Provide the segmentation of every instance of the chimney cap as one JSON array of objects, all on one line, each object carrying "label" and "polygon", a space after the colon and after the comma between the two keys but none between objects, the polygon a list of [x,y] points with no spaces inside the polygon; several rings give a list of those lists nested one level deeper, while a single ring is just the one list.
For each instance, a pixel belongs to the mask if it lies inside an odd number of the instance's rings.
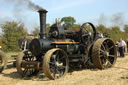
[{"label": "chimney cap", "polygon": [[49,12],[45,9],[42,8],[38,10],[38,12],[42,12],[46,13]]}]

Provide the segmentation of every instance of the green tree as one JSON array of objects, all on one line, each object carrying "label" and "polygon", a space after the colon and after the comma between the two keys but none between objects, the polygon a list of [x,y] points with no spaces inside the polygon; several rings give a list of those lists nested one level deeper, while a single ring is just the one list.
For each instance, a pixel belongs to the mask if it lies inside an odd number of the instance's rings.
[{"label": "green tree", "polygon": [[72,27],[73,27],[73,26],[76,21],[74,17],[68,16],[70,17],[63,17],[61,20],[61,24],[63,21],[63,27],[66,29]]},{"label": "green tree", "polygon": [[26,31],[23,23],[18,23],[14,21],[10,21],[12,22],[7,22],[3,24],[2,23],[1,29],[2,27],[2,34],[3,32],[2,36],[3,50],[8,51],[18,51],[19,50],[18,41],[21,37],[27,35],[27,31]]},{"label": "green tree", "polygon": [[128,32],[128,25],[125,25],[124,28],[124,30],[127,34]]},{"label": "green tree", "polygon": [[106,32],[106,27],[104,25],[100,24],[96,27],[96,30],[102,33]]},{"label": "green tree", "polygon": [[35,27],[33,31],[32,32],[33,35],[38,36],[39,36],[40,31],[39,27]]},{"label": "green tree", "polygon": [[99,24],[96,28],[96,30],[104,35],[104,37],[109,37],[110,39],[111,34],[110,36],[110,32],[111,30],[103,25],[104,24]]},{"label": "green tree", "polygon": [[[38,36],[39,36],[40,31],[40,27],[38,26],[37,28],[36,26],[32,32],[33,35]],[[50,24],[46,24],[46,33],[48,33],[50,29]]]},{"label": "green tree", "polygon": [[48,33],[50,29],[50,24],[46,24],[46,33]]},{"label": "green tree", "polygon": [[73,30],[79,31],[81,27],[81,25],[79,24],[74,24],[73,27],[72,31]]},{"label": "green tree", "polygon": [[110,33],[110,37],[115,41],[120,40],[118,39],[123,38],[122,32],[120,31],[120,27],[116,26],[114,26],[113,28],[112,26]]}]

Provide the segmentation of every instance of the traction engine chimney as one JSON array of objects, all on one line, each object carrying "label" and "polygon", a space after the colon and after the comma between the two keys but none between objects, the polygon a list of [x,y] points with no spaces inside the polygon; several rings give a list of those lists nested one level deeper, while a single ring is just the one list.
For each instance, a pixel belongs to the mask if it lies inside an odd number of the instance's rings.
[{"label": "traction engine chimney", "polygon": [[40,20],[40,34],[39,34],[41,39],[46,39],[46,14],[48,11],[44,9],[41,9],[37,12],[39,12]]}]

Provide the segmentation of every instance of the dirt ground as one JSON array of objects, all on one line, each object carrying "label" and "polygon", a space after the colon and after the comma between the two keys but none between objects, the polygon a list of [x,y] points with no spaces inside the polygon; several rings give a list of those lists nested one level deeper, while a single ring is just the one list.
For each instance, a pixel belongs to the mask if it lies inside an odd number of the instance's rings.
[{"label": "dirt ground", "polygon": [[5,69],[2,73],[1,75],[0,73],[0,85],[128,85],[128,56],[124,57],[126,58],[118,58],[116,64],[111,68],[105,70],[91,69],[85,69],[78,71],[73,71],[72,73],[68,73],[65,77],[55,80],[50,80],[46,77],[43,74],[43,73],[33,77],[29,78],[23,78],[17,73],[16,68],[13,68],[12,64],[9,64],[7,69]]}]

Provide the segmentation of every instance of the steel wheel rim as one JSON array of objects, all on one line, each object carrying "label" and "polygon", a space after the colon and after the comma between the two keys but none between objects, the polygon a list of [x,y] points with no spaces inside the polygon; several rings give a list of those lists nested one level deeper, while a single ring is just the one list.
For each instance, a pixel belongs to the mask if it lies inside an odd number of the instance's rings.
[{"label": "steel wheel rim", "polygon": [[114,64],[115,60],[115,53],[116,55],[115,50],[114,44],[111,43],[113,42],[108,39],[104,41],[101,45],[100,52],[100,56],[101,64],[103,64],[103,67],[106,68],[110,67]]},{"label": "steel wheel rim", "polygon": [[[67,73],[68,69],[68,59],[66,54],[63,50],[59,49],[54,49],[50,50],[52,51],[49,56],[46,57],[50,57],[49,58],[47,63],[44,62],[45,60],[44,58],[43,62],[46,64],[43,65],[43,70],[46,76],[51,79],[56,79],[62,77]],[[50,52],[51,51],[47,52],[46,54]]]},{"label": "steel wheel rim", "polygon": [[108,68],[113,66],[115,63],[117,58],[116,53],[116,49],[114,43],[111,39],[107,38],[101,38],[97,40],[94,44],[92,50],[92,59],[94,66],[100,69]]}]

